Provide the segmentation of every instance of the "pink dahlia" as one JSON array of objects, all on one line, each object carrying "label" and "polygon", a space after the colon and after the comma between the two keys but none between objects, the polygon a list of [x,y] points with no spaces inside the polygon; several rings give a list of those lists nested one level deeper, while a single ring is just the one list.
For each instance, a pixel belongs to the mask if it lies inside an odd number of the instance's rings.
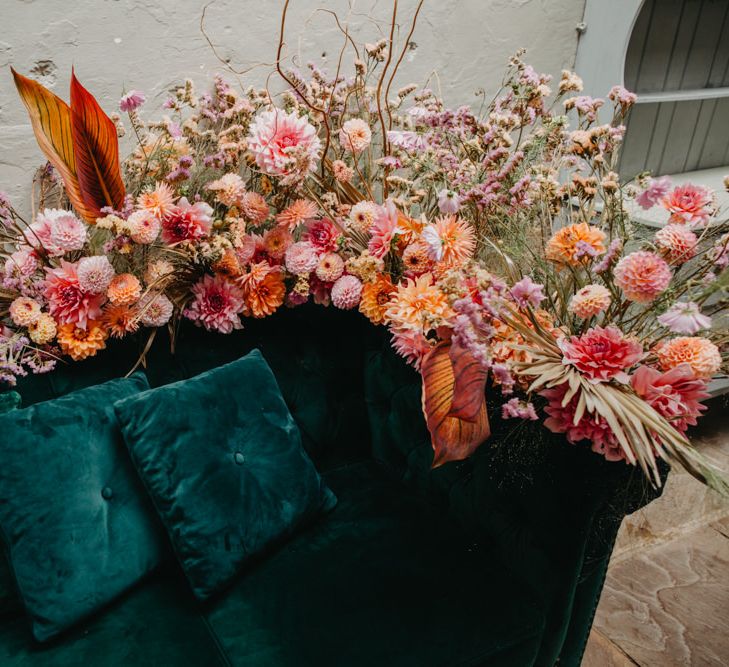
[{"label": "pink dahlia", "polygon": [[321,146],[315,127],[304,117],[299,117],[296,112],[286,113],[279,109],[275,108],[259,114],[251,124],[248,140],[248,145],[260,169],[267,174],[281,176],[289,175],[294,167],[294,162],[300,159],[302,154],[309,159],[309,169],[314,171]]},{"label": "pink dahlia", "polygon": [[418,371],[425,355],[433,349],[429,341],[419,329],[401,329],[393,332],[392,339],[392,343],[393,349]]},{"label": "pink dahlia", "polygon": [[345,122],[342,126],[339,132],[339,138],[341,146],[346,150],[356,154],[360,153],[367,148],[371,142],[372,135],[369,125],[363,120],[359,118],[354,118]]},{"label": "pink dahlia", "polygon": [[376,216],[369,229],[371,236],[368,245],[368,249],[371,255],[377,258],[382,258],[389,253],[392,242],[398,227],[399,217],[398,211],[394,203],[390,199],[382,206],[377,207]]},{"label": "pink dahlia", "polygon": [[86,226],[72,212],[60,209],[46,209],[36,215],[36,220],[30,226],[28,237],[31,244],[34,248],[43,248],[50,256],[60,256],[67,252],[82,249],[86,239]]},{"label": "pink dahlia", "polygon": [[344,275],[336,281],[332,287],[331,294],[332,304],[336,307],[344,310],[348,310],[357,306],[360,300],[363,286],[360,280],[354,276],[350,275]]},{"label": "pink dahlia", "polygon": [[569,301],[568,310],[583,319],[588,319],[606,310],[609,306],[611,302],[611,295],[608,289],[601,285],[597,284],[590,284],[582,288],[576,292]]},{"label": "pink dahlia", "polygon": [[711,208],[713,200],[712,194],[707,188],[690,184],[675,187],[660,203],[671,214],[670,221],[676,223],[694,225],[707,223],[712,212]]},{"label": "pink dahlia", "polygon": [[342,275],[344,271],[344,261],[337,253],[325,253],[320,259],[316,270],[316,274],[319,279],[325,282],[333,282],[339,279]]},{"label": "pink dahlia", "polygon": [[695,233],[689,229],[685,225],[675,224],[670,224],[656,232],[655,237],[656,246],[661,254],[672,264],[682,264],[695,256],[698,239]]},{"label": "pink dahlia", "polygon": [[609,461],[625,460],[626,456],[608,423],[598,415],[584,411],[580,419],[575,424],[575,417],[579,399],[579,393],[575,394],[566,405],[562,405],[569,383],[563,383],[554,388],[541,391],[540,395],[548,400],[548,404],[544,410],[549,416],[543,423],[552,433],[563,433],[572,445],[585,440],[590,441],[592,450],[603,455]]},{"label": "pink dahlia", "polygon": [[12,253],[6,261],[4,267],[4,272],[6,277],[27,278],[31,276],[37,270],[39,265],[38,260],[34,251],[26,249],[20,249]]},{"label": "pink dahlia", "polygon": [[145,96],[142,92],[135,90],[131,90],[119,99],[119,109],[125,113],[130,113],[143,105],[146,100]]},{"label": "pink dahlia", "polygon": [[336,226],[327,218],[323,218],[309,223],[303,236],[303,240],[308,241],[319,253],[332,252],[337,250],[340,233]]},{"label": "pink dahlia", "polygon": [[72,324],[81,329],[85,330],[89,320],[99,320],[102,314],[101,307],[105,298],[105,294],[92,294],[83,290],[79,284],[77,272],[77,265],[62,260],[60,269],[46,269],[46,275],[44,295],[48,302],[50,313],[59,324]]},{"label": "pink dahlia", "polygon": [[150,212],[143,210],[137,210],[127,219],[132,228],[131,238],[136,243],[146,245],[153,243],[159,235],[161,227],[159,220]]},{"label": "pink dahlia", "polygon": [[244,307],[243,295],[240,289],[220,276],[213,277],[207,274],[191,288],[193,299],[189,306],[184,312],[184,316],[211,331],[217,331],[223,333],[229,333],[233,330],[242,328],[239,316]]},{"label": "pink dahlia", "polygon": [[698,305],[694,302],[678,302],[657,318],[658,322],[670,330],[675,333],[688,334],[692,335],[703,329],[709,329],[711,326],[711,318],[701,313]]},{"label": "pink dahlia", "polygon": [[285,257],[285,265],[288,271],[295,275],[307,275],[316,269],[318,262],[318,256],[312,244],[307,241],[300,241],[292,245],[287,249]]},{"label": "pink dahlia", "polygon": [[649,210],[668,193],[671,183],[669,177],[662,177],[657,179],[650,178],[647,183],[647,187],[635,198],[638,205],[645,210]]},{"label": "pink dahlia", "polygon": [[162,240],[169,244],[200,239],[209,235],[212,225],[212,208],[204,202],[189,203],[187,198],[182,197],[176,205],[171,207],[162,222]]},{"label": "pink dahlia", "polygon": [[168,322],[173,314],[174,308],[173,304],[167,296],[163,294],[153,294],[149,293],[139,301],[138,307],[140,314],[140,321],[144,326],[151,327],[158,327],[162,326]]},{"label": "pink dahlia", "polygon": [[657,411],[662,416],[667,419],[678,432],[685,433],[689,426],[697,425],[697,418],[706,407],[699,402],[708,397],[705,380],[696,378],[690,366],[684,362],[664,373],[644,365],[639,366],[631,378],[631,385],[636,393]]},{"label": "pink dahlia", "polygon": [[80,288],[91,294],[100,294],[105,293],[115,275],[115,270],[106,256],[92,256],[82,258],[77,265],[77,276]]},{"label": "pink dahlia", "polygon": [[628,378],[625,370],[637,363],[644,355],[642,347],[638,342],[626,339],[616,327],[611,326],[604,328],[598,326],[590,329],[583,335],[560,339],[558,343],[563,353],[563,364],[573,366],[591,382],[606,382],[613,378],[622,382],[627,382]]},{"label": "pink dahlia", "polygon": [[616,266],[614,272],[616,284],[621,288],[628,299],[639,303],[648,303],[652,301],[660,294],[666,290],[672,278],[671,270],[665,260],[655,253],[647,251],[638,251],[630,254],[620,260]]}]

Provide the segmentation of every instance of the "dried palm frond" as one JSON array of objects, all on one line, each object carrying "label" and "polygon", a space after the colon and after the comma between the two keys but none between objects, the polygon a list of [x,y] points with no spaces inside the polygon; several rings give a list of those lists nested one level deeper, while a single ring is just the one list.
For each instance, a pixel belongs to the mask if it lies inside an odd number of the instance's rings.
[{"label": "dried palm frond", "polygon": [[639,465],[654,486],[661,486],[661,480],[657,464],[657,457],[671,464],[679,464],[696,479],[725,496],[729,496],[729,483],[722,472],[714,466],[691,445],[690,441],[627,385],[608,383],[592,383],[571,366],[563,364],[562,355],[553,336],[534,319],[535,330],[517,319],[506,316],[504,320],[521,334],[527,344],[513,346],[527,353],[527,359],[513,362],[514,371],[519,375],[534,378],[528,388],[529,392],[552,388],[565,384],[569,385],[562,401],[563,408],[576,396],[577,402],[573,423],[577,424],[585,413],[597,416],[608,424],[629,462],[634,465]]}]

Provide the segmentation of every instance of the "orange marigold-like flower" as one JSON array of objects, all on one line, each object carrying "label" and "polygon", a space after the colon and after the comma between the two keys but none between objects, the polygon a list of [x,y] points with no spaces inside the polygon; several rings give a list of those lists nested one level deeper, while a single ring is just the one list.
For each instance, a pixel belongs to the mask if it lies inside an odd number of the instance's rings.
[{"label": "orange marigold-like flower", "polygon": [[98,321],[88,320],[86,329],[82,329],[71,323],[61,325],[58,330],[57,341],[61,348],[62,352],[68,355],[76,362],[93,356],[100,350],[105,348],[108,335]]},{"label": "orange marigold-like flower", "polygon": [[423,328],[434,328],[453,315],[445,294],[434,284],[432,274],[427,273],[413,280],[408,278],[405,282],[399,284],[386,311],[386,320],[397,328],[401,327],[422,329]]},{"label": "orange marigold-like flower", "polygon": [[139,280],[132,273],[117,274],[112,280],[107,290],[107,295],[111,303],[115,305],[129,305],[135,303],[139,298],[141,294],[141,285]]},{"label": "orange marigold-like flower", "polygon": [[169,213],[174,206],[175,197],[172,188],[166,183],[161,182],[156,184],[156,186],[154,190],[140,194],[137,201],[139,208],[150,213],[160,220],[168,213]]},{"label": "orange marigold-like flower", "polygon": [[213,264],[212,268],[215,273],[232,278],[234,278],[240,275],[241,269],[240,263],[236,254],[232,249],[226,249],[218,261]]},{"label": "orange marigold-like flower", "polygon": [[691,337],[683,336],[666,341],[655,348],[660,366],[665,372],[683,363],[689,364],[695,376],[699,378],[709,379],[720,370],[722,360],[719,350],[715,344],[703,337]]},{"label": "orange marigold-like flower", "polygon": [[268,230],[263,237],[263,247],[266,252],[271,258],[278,259],[283,258],[288,248],[293,242],[293,237],[286,227],[281,226]]},{"label": "orange marigold-like flower", "polygon": [[135,309],[127,305],[111,305],[106,308],[103,315],[102,322],[112,338],[123,338],[126,334],[135,332],[138,328],[137,313]]},{"label": "orange marigold-like flower", "polygon": [[286,290],[283,276],[281,271],[270,267],[266,270],[261,266],[266,264],[262,262],[251,267],[251,271],[241,282],[245,304],[251,315],[256,318],[261,318],[272,314],[283,304]]},{"label": "orange marigold-like flower", "polygon": [[314,218],[318,211],[317,205],[312,201],[305,199],[298,199],[277,215],[276,220],[278,224],[292,230],[298,226]]},{"label": "orange marigold-like flower", "polygon": [[384,323],[387,309],[392,295],[396,289],[388,275],[379,275],[375,280],[364,284],[359,305],[360,312],[364,315],[374,324],[378,325]]},{"label": "orange marigold-like flower", "polygon": [[560,264],[575,266],[588,262],[591,258],[605,252],[604,242],[606,238],[605,232],[594,226],[583,222],[564,227],[558,230],[547,243],[546,250],[546,257],[550,260]]}]

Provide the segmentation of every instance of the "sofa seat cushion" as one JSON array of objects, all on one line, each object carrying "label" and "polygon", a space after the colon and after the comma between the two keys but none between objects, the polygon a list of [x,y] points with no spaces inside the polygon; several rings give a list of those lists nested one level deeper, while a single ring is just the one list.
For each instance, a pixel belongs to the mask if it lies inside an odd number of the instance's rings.
[{"label": "sofa seat cushion", "polygon": [[384,476],[379,467],[370,462],[346,466],[325,474],[325,481],[339,498],[339,504],[325,519],[266,559],[249,569],[222,598],[210,604],[209,622],[232,664],[258,667],[287,665],[308,666],[419,666],[533,664],[545,617],[531,594],[492,553],[469,541],[451,520]]},{"label": "sofa seat cushion", "polygon": [[21,616],[11,619],[4,618],[0,626],[0,664],[4,667],[159,667],[170,665],[190,667],[214,667],[228,664],[187,586],[182,573],[171,569],[159,571],[123,596],[102,612],[79,624],[56,639],[41,645],[34,641],[26,620]]}]

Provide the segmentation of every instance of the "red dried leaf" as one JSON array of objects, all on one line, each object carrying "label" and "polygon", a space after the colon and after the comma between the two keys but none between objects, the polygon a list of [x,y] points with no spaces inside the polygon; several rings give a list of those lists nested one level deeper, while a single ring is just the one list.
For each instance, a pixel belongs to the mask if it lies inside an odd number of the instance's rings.
[{"label": "red dried leaf", "polygon": [[[423,382],[422,405],[434,451],[433,467],[437,467],[449,461],[462,460],[471,455],[490,434],[484,389],[485,375],[477,371],[473,365],[474,361],[466,351],[459,348],[451,359],[451,342],[444,341],[438,344],[421,362],[421,373]],[[457,383],[457,372],[462,374]]]}]

